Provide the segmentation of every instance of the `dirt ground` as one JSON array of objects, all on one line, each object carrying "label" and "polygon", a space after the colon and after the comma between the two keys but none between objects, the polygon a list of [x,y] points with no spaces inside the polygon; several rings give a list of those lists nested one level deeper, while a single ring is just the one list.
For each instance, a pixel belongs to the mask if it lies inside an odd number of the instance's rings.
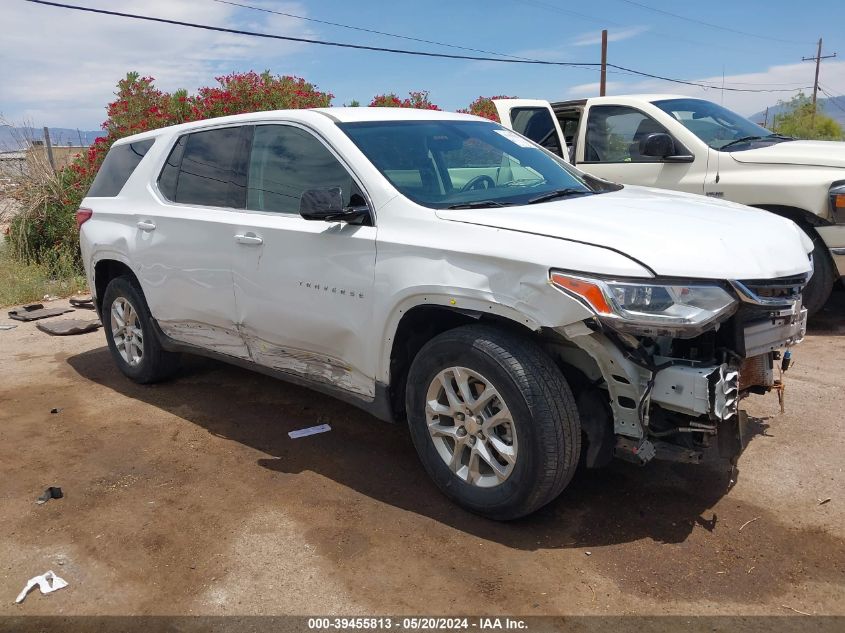
[{"label": "dirt ground", "polygon": [[[796,365],[787,373],[786,414],[780,415],[775,394],[745,400],[756,433],[740,462],[737,484],[731,487],[726,468],[655,463],[641,469],[620,463],[602,471],[580,474],[559,499],[530,518],[507,524],[493,523],[464,512],[439,495],[422,470],[404,426],[385,424],[339,401],[244,370],[200,358],[187,358],[182,372],[170,382],[143,388],[124,379],[111,361],[102,333],[50,338],[28,323],[0,335],[0,615],[47,614],[440,614],[444,615],[657,614],[845,614],[845,429],[845,292],[840,291],[794,355]],[[68,581],[70,586],[47,597],[33,591],[21,606],[12,602],[28,578],[50,569]],[[292,441],[287,431],[327,422],[330,432]],[[48,484],[61,486],[66,497],[38,506],[34,500]]]}]

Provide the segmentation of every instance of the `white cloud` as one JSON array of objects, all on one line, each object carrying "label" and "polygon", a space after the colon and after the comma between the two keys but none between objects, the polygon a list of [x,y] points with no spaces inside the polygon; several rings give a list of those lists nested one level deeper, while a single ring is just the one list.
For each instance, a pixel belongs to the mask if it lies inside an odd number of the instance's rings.
[{"label": "white cloud", "polygon": [[[746,116],[756,113],[776,104],[778,100],[789,100],[796,92],[789,91],[762,93],[739,92],[719,89],[724,79],[719,75],[694,79],[695,82],[713,85],[717,88],[708,89],[656,80],[637,81],[633,78],[628,83],[615,82],[611,94],[650,92],[671,93],[698,97],[717,102]],[[798,87],[811,87],[803,91],[809,95],[812,91],[814,68],[809,62],[774,66],[762,71],[749,73],[726,75],[724,81],[725,88],[772,89],[790,89]],[[845,94],[845,61],[827,61],[822,63],[820,82],[828,91],[838,95]],[[569,90],[573,97],[581,93],[573,92],[576,87]],[[617,80],[624,75],[614,75]]]},{"label": "white cloud", "polygon": [[[621,41],[635,37],[650,29],[646,26],[635,26],[620,30],[609,30],[608,37],[609,42]],[[601,31],[596,31],[578,35],[572,42],[572,46],[585,46],[601,44]]]},{"label": "white cloud", "polygon": [[[277,40],[254,38],[111,16],[107,16],[17,2],[3,4],[3,36],[0,40],[0,81],[3,91],[0,113],[11,122],[29,121],[36,125],[95,127],[105,118],[105,106],[112,98],[117,81],[131,70],[155,77],[158,88],[169,91],[184,87],[190,90],[214,83],[214,77],[244,66],[260,71],[269,66],[282,74],[296,74],[297,67],[279,67],[278,60],[300,51],[307,45]],[[211,25],[302,37],[314,36],[300,20],[272,14],[255,12],[246,15],[233,6],[209,2],[199,3],[189,0],[87,0],[85,6]],[[299,4],[251,3],[305,16],[306,9]]]}]

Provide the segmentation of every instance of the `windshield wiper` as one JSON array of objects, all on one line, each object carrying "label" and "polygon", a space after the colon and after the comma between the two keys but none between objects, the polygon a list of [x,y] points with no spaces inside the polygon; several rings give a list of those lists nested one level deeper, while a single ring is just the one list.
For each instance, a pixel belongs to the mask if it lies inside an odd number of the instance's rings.
[{"label": "windshield wiper", "polygon": [[752,135],[739,138],[727,143],[719,148],[720,151],[732,146],[740,144],[760,140],[766,138],[758,135]]},{"label": "windshield wiper", "polygon": [[590,190],[578,188],[565,188],[549,192],[535,197],[528,200],[528,204],[535,204],[555,199],[579,195],[590,195],[596,193]]},{"label": "windshield wiper", "polygon": [[791,136],[779,134],[778,133],[774,133],[769,135],[765,138],[781,139],[779,140],[790,141],[796,140],[796,138]]},{"label": "windshield wiper", "polygon": [[461,209],[484,208],[503,207],[509,205],[507,204],[491,200],[483,200],[481,201],[476,201],[451,205],[446,207],[446,209]]}]

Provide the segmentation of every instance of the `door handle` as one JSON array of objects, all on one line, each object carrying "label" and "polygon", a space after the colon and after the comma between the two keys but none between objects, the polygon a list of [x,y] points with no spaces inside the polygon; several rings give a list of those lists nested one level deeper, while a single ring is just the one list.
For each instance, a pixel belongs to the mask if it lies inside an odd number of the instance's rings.
[{"label": "door handle", "polygon": [[137,227],[143,231],[149,232],[155,230],[156,226],[155,222],[150,221],[146,221],[142,220],[137,222]]},{"label": "door handle", "polygon": [[248,245],[259,245],[263,244],[263,240],[261,237],[251,233],[245,234],[236,234],[235,238],[238,243]]}]

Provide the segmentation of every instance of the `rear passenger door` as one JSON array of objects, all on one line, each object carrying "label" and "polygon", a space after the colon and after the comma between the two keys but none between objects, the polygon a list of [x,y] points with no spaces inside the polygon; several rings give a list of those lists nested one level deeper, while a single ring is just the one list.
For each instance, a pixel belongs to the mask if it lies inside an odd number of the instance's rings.
[{"label": "rear passenger door", "polygon": [[299,215],[300,199],[305,190],[340,187],[345,207],[370,204],[357,179],[325,141],[298,124],[256,124],[248,173],[246,210],[239,213],[238,233],[248,238],[236,246],[234,274],[240,329],[254,362],[367,397],[374,396],[375,351],[368,346],[368,337],[362,335],[372,317],[376,230],[374,226],[306,220]]},{"label": "rear passenger door", "polygon": [[134,247],[138,275],[152,313],[164,333],[175,340],[227,355],[246,358],[248,353],[238,330],[232,273],[233,257],[235,252],[238,216],[232,211],[244,208],[247,151],[251,126],[229,126],[193,132],[178,138],[158,177],[156,203],[137,211],[137,229]]},{"label": "rear passenger door", "polygon": [[495,99],[494,103],[502,125],[512,129],[542,146],[569,162],[570,158],[567,149],[562,129],[549,102],[544,100],[528,99]]}]

